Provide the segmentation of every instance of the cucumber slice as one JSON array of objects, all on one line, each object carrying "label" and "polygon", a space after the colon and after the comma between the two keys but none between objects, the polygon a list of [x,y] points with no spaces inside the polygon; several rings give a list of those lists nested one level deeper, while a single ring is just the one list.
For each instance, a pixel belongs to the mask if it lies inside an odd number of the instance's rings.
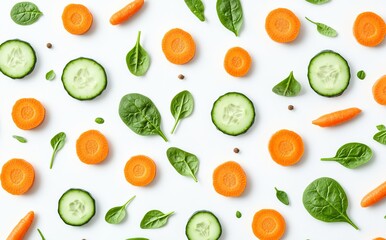
[{"label": "cucumber slice", "polygon": [[23,78],[32,72],[35,66],[36,62],[36,55],[34,50],[31,45],[27,42],[17,39],[13,39],[3,42],[0,46],[0,71],[5,75],[13,79],[19,79]]},{"label": "cucumber slice", "polygon": [[218,219],[211,211],[202,210],[194,213],[190,218],[187,223],[185,232],[188,239],[191,240],[216,240],[220,238],[222,233],[222,228],[220,223]]},{"label": "cucumber slice", "polygon": [[241,93],[235,92],[230,92],[221,96],[214,102],[213,107],[211,113],[212,121],[217,128],[224,133],[230,135],[234,136],[239,135],[244,133],[253,125],[255,117],[255,111],[254,106],[250,99]]},{"label": "cucumber slice", "polygon": [[76,99],[81,100],[90,100],[100,95],[105,89],[107,85],[107,78],[106,73],[104,69],[99,63],[92,59],[88,58],[80,57],[69,62],[65,67],[62,74],[62,82],[65,89],[70,96]]},{"label": "cucumber slice", "polygon": [[58,205],[58,211],[59,215],[64,222],[69,225],[76,226],[81,226],[85,224],[90,221],[95,214],[96,209],[95,204],[95,200],[90,194],[90,193],[82,189],[72,189],[74,188],[68,190],[63,194],[59,200]]},{"label": "cucumber slice", "polygon": [[308,75],[309,83],[312,89],[318,94],[322,96],[329,97],[333,97],[341,95],[345,91],[349,84],[350,80],[350,69],[348,64],[346,60],[339,54],[330,50],[326,50],[319,53],[311,59],[308,68]]}]

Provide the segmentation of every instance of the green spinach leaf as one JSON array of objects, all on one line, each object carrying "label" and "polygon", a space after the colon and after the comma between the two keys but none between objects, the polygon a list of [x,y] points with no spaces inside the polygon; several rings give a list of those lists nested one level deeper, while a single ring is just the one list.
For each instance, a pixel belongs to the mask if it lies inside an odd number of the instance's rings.
[{"label": "green spinach leaf", "polygon": [[114,207],[109,210],[106,214],[105,216],[105,220],[107,223],[114,224],[118,224],[122,222],[126,215],[126,209],[127,205],[131,203],[132,201],[136,196],[131,197],[126,203],[121,206]]},{"label": "green spinach leaf", "polygon": [[358,167],[366,163],[372,158],[373,154],[372,150],[366,145],[361,143],[351,142],[353,143],[348,143],[339,148],[335,156],[336,157],[326,158],[321,158],[322,161],[335,161],[348,168],[353,169]]},{"label": "green spinach leaf", "polygon": [[64,132],[60,132],[53,137],[50,142],[53,149],[53,151],[50,164],[50,168],[51,170],[53,165],[54,159],[58,151],[62,149],[65,143],[66,138],[66,134]]},{"label": "green spinach leaf", "polygon": [[286,205],[289,205],[289,199],[287,193],[281,190],[279,190],[275,187],[276,192],[276,196],[279,201]]},{"label": "green spinach leaf", "polygon": [[384,145],[386,145],[386,127],[383,125],[379,125],[378,124],[377,129],[380,131],[374,135],[373,138],[376,141]]},{"label": "green spinach leaf", "polygon": [[139,31],[138,34],[136,44],[127,54],[126,57],[126,62],[129,70],[133,75],[138,76],[143,76],[148,71],[150,64],[150,57],[144,48],[141,46],[140,41],[141,31]]},{"label": "green spinach leaf", "polygon": [[220,21],[223,25],[225,27],[229,30],[232,31],[237,37],[239,34],[239,32],[243,23],[243,13],[242,6],[240,0],[217,0],[216,7],[218,16]]},{"label": "green spinach leaf", "polygon": [[12,137],[19,141],[21,143],[27,143],[27,139],[21,136],[13,135]]},{"label": "green spinach leaf", "polygon": [[197,157],[195,155],[178,148],[174,147],[170,147],[167,151],[167,156],[169,161],[178,173],[184,176],[189,176],[193,178],[196,183],[197,181],[196,174],[198,171],[199,165],[199,161]]},{"label": "green spinach leaf", "polygon": [[42,240],[46,240],[40,229],[37,229],[38,232]]},{"label": "green spinach leaf", "polygon": [[170,109],[172,114],[175,119],[175,123],[171,132],[171,134],[173,134],[180,120],[189,116],[192,114],[194,107],[194,100],[192,94],[188,91],[186,90],[179,93],[172,99]]},{"label": "green spinach leaf", "polygon": [[141,221],[140,226],[143,229],[153,229],[160,228],[167,224],[167,222],[169,218],[175,212],[170,212],[166,214],[165,214],[158,210],[152,210],[148,212],[147,212]]},{"label": "green spinach leaf", "polygon": [[366,76],[366,73],[362,70],[361,70],[357,72],[357,76],[360,80],[364,80]]},{"label": "green spinach leaf", "polygon": [[98,116],[95,120],[96,123],[99,124],[103,124],[105,122],[103,118],[99,117]]},{"label": "green spinach leaf", "polygon": [[332,0],[306,0],[307,2],[318,5],[324,4],[329,2]]},{"label": "green spinach leaf", "polygon": [[56,78],[56,72],[55,74],[54,70],[50,70],[50,71],[46,73],[45,78],[46,76],[46,80],[50,81],[54,80],[55,76]]},{"label": "green spinach leaf", "polygon": [[279,83],[273,87],[272,91],[278,95],[282,96],[291,97],[299,95],[299,94],[301,90],[301,86],[299,82],[295,79],[293,75],[293,71],[291,71],[290,75]]},{"label": "green spinach leaf", "polygon": [[11,10],[10,15],[12,19],[16,24],[23,25],[30,25],[36,22],[39,18],[43,14],[35,4],[31,2],[19,2],[14,5]]},{"label": "green spinach leaf", "polygon": [[186,4],[192,13],[201,21],[205,21],[205,17],[204,12],[205,9],[202,1],[200,0],[184,0]]},{"label": "green spinach leaf", "polygon": [[319,220],[326,222],[346,222],[353,226],[354,228],[358,230],[358,228],[347,215],[348,201],[345,191],[337,181],[331,178],[326,177],[322,177],[315,180],[308,185],[303,194],[303,204],[306,209],[310,215]]},{"label": "green spinach leaf", "polygon": [[338,35],[336,30],[329,26],[319,22],[315,22],[306,17],[305,17],[308,21],[316,25],[317,27],[317,31],[321,34],[328,37],[336,37]]},{"label": "green spinach leaf", "polygon": [[240,211],[236,211],[236,216],[237,218],[241,218],[242,217],[242,213]]},{"label": "green spinach leaf", "polygon": [[152,101],[147,97],[143,95],[136,93],[131,93],[123,96],[120,102],[119,109],[119,113],[120,117],[125,124],[134,132],[139,135],[145,136],[150,135],[159,135],[167,142],[168,140],[162,131],[160,127],[161,123],[161,116],[158,110]]}]

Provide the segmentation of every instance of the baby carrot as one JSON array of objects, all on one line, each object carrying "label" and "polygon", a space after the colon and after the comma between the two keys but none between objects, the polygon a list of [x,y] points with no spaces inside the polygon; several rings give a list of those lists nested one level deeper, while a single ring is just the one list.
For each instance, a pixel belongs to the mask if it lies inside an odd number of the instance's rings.
[{"label": "baby carrot", "polygon": [[110,19],[110,23],[113,25],[117,25],[122,23],[126,21],[130,18],[141,9],[144,3],[144,0],[133,0],[135,1],[131,2],[121,9],[112,15]]},{"label": "baby carrot", "polygon": [[361,109],[353,107],[354,108],[350,108],[330,113],[324,115],[312,121],[312,123],[321,127],[330,127],[338,125],[348,121],[352,119],[358,115],[361,111]]},{"label": "baby carrot", "polygon": [[365,196],[363,198],[361,202],[361,206],[363,207],[367,207],[375,204],[380,201],[384,198],[386,197],[386,181],[374,189]]},{"label": "baby carrot", "polygon": [[22,219],[20,221],[15,227],[9,235],[6,240],[22,240],[30,227],[34,219],[34,213],[33,211],[29,211],[26,216]]}]

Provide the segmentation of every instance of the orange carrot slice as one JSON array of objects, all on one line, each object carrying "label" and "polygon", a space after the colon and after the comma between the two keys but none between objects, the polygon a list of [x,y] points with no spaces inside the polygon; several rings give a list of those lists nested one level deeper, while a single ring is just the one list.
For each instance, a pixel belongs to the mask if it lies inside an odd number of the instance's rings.
[{"label": "orange carrot slice", "polygon": [[300,31],[301,23],[297,16],[293,12],[288,9],[284,8],[278,8],[273,10],[268,14],[266,18],[265,27],[266,31],[271,39],[277,42],[282,43],[286,43],[294,41],[297,37]]},{"label": "orange carrot slice", "polygon": [[26,216],[22,219],[19,222],[12,231],[9,235],[6,240],[22,240],[29,229],[34,219],[34,215],[35,215],[33,211],[29,211]]},{"label": "orange carrot slice", "polygon": [[8,161],[3,165],[1,173],[1,184],[3,189],[9,193],[15,195],[21,195],[27,192],[33,185],[35,176],[35,172],[33,166],[28,162],[22,159],[15,158]]},{"label": "orange carrot slice", "polygon": [[12,118],[16,126],[21,129],[25,130],[29,130],[38,127],[43,121],[45,117],[45,109],[43,105],[37,100],[33,98],[23,98],[16,101],[13,107],[12,112]]},{"label": "orange carrot slice", "polygon": [[377,203],[386,197],[386,181],[374,189],[370,192],[362,199],[361,204],[362,207],[368,207],[373,205]]},{"label": "orange carrot slice", "polygon": [[135,186],[145,186],[151,183],[154,179],[156,175],[156,165],[154,161],[150,158],[146,156],[142,155],[138,155],[130,158],[127,162],[124,169],[124,174],[127,181],[131,184]]},{"label": "orange carrot slice", "polygon": [[330,127],[338,125],[346,122],[352,119],[358,115],[360,112],[361,114],[361,109],[357,108],[353,107],[355,108],[350,108],[330,113],[324,115],[312,121],[312,123],[321,127]]},{"label": "orange carrot slice", "polygon": [[90,130],[81,134],[77,140],[76,145],[76,151],[79,158],[83,163],[90,164],[98,164],[104,161],[108,155],[109,149],[108,141],[103,134],[96,130]]},{"label": "orange carrot slice", "polygon": [[359,14],[356,19],[353,26],[353,33],[358,43],[365,46],[372,47],[379,45],[383,40],[385,36],[386,32],[386,24],[384,20],[378,15],[372,12],[364,12]]},{"label": "orange carrot slice", "polygon": [[181,65],[187,63],[195,56],[196,46],[194,41],[191,35],[187,32],[183,30],[178,28],[174,28],[167,32],[164,36],[162,42],[162,49],[167,59],[172,63]]},{"label": "orange carrot slice", "polygon": [[227,72],[231,75],[235,77],[240,77],[245,76],[248,72],[251,66],[252,61],[250,56],[248,52],[244,49],[240,47],[234,47],[230,49],[229,49],[226,54],[224,60],[224,67]]},{"label": "orange carrot slice", "polygon": [[261,240],[279,240],[284,235],[286,228],[286,223],[284,219],[280,213],[275,210],[271,209],[263,209],[255,213],[252,223],[252,229],[255,236]]},{"label": "orange carrot slice", "polygon": [[216,192],[224,196],[229,197],[236,197],[241,196],[244,191],[246,187],[247,182],[247,178],[245,173],[242,167],[237,163],[233,161],[229,161],[220,165],[214,170],[213,175],[213,185]]},{"label": "orange carrot slice", "polygon": [[378,103],[382,105],[386,105],[386,75],[380,77],[374,84],[372,88],[372,92],[374,100]]},{"label": "orange carrot slice", "polygon": [[141,9],[144,3],[144,0],[134,0],[118,11],[112,15],[110,19],[110,23],[113,25],[117,25],[122,23],[128,20],[129,19]]},{"label": "orange carrot slice", "polygon": [[288,166],[293,165],[300,161],[301,157],[303,156],[304,150],[304,146],[302,138],[296,133],[290,130],[282,129],[273,134],[269,142],[269,152],[273,160],[277,163],[283,166]]},{"label": "orange carrot slice", "polygon": [[91,13],[87,7],[83,5],[79,4],[68,4],[64,9],[62,15],[62,20],[64,28],[70,33],[76,35],[80,35],[84,34],[91,28],[93,21],[93,17]]}]

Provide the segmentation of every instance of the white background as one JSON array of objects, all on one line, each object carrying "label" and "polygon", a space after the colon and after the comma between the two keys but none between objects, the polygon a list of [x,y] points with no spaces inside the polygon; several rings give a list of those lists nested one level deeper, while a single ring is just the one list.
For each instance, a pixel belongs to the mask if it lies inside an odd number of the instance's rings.
[{"label": "white background", "polygon": [[[186,222],[193,212],[202,209],[210,210],[220,219],[223,230],[222,240],[255,239],[251,229],[251,223],[254,213],[263,208],[274,208],[284,215],[287,225],[284,239],[295,240],[309,239],[313,240],[370,239],[380,236],[386,237],[386,202],[366,209],[360,207],[360,201],[365,194],[385,180],[386,164],[386,147],[372,140],[377,124],[386,124],[386,109],[373,101],[370,88],[378,78],[386,73],[386,43],[371,49],[357,44],[352,34],[352,26],[356,16],[362,11],[374,11],[386,18],[385,2],[377,0],[356,1],[336,0],[319,7],[303,1],[268,0],[262,1],[243,0],[244,23],[238,38],[221,25],[216,14],[215,1],[205,1],[207,22],[202,23],[192,14],[182,0],[148,0],[138,14],[125,24],[118,26],[109,25],[109,16],[126,4],[127,0],[105,1],[81,1],[94,15],[94,24],[85,36],[70,35],[62,26],[61,15],[63,8],[71,1],[34,1],[44,14],[37,23],[30,26],[19,26],[12,22],[8,12],[16,1],[0,1],[0,42],[17,37],[30,42],[36,51],[38,60],[34,73],[22,80],[13,80],[0,75],[0,165],[12,158],[23,158],[32,163],[36,172],[36,179],[32,189],[24,196],[12,196],[0,188],[0,238],[4,239],[18,221],[30,210],[35,210],[36,219],[26,239],[40,239],[35,228],[40,228],[48,240],[117,240],[138,236],[159,240],[177,240],[186,239],[184,232]],[[304,208],[302,202],[302,192],[310,182],[322,176],[334,177],[346,191],[349,201],[348,214],[359,227],[359,232],[346,223],[325,223],[312,218]],[[308,62],[318,52],[326,49],[337,51],[349,61],[352,75],[351,84],[342,96],[329,99],[318,95],[309,87],[307,77]],[[91,101],[78,101],[67,95],[59,79],[66,62],[81,56],[93,58],[104,66],[108,76],[108,86],[101,96]],[[250,97],[256,108],[256,121],[248,133],[237,137],[225,136],[213,126],[210,116],[212,104],[219,96],[230,91],[239,91]],[[142,137],[135,134],[123,124],[118,114],[119,101],[123,95],[135,92],[143,94],[153,99],[162,116],[162,128],[170,140],[167,144],[159,137]],[[81,227],[66,226],[57,214],[57,200],[68,188],[82,188],[88,190],[96,200],[97,213],[90,223]],[[291,167],[281,167],[271,160],[267,148],[270,135],[282,128],[293,130],[302,136],[305,144],[305,153],[300,163]],[[247,173],[248,185],[244,195],[238,198],[226,198],[216,193],[212,186],[212,173],[215,167],[229,159],[239,162]],[[269,39],[264,28],[265,18],[269,11],[279,7],[288,7],[300,18],[302,24],[299,38],[291,44],[279,44]],[[166,60],[161,49],[162,37],[170,28],[180,27],[192,34],[197,46],[196,57],[184,66],[173,65]],[[102,164],[95,166],[86,165],[78,160],[75,150],[75,141],[81,133],[90,129],[97,129],[106,135],[111,150],[107,160]],[[45,122],[36,129],[29,131],[19,130],[11,120],[11,110],[14,102],[21,97],[35,97],[43,103],[47,112]],[[321,157],[333,156],[342,144],[354,141],[366,143],[374,150],[374,158],[366,165],[352,171],[334,162],[320,162]],[[122,168],[130,157],[138,154],[148,155],[157,163],[157,177],[149,187],[136,188],[125,181]],[[196,154],[200,160],[198,183],[177,173],[166,158],[166,149],[175,146]],[[234,78],[228,75],[223,68],[223,58],[227,50],[234,46],[241,46],[251,53],[254,65],[246,78]],[[125,56],[135,43],[138,29],[142,31],[141,43],[151,56],[151,66],[145,77],[134,77],[126,67]],[[174,122],[169,109],[171,100],[176,93],[188,89],[195,97],[195,111],[191,117],[182,121],[174,135],[169,134]],[[361,108],[363,112],[357,119],[338,127],[323,129],[311,124],[312,120],[323,114],[354,106]],[[176,211],[165,227],[157,230],[141,230],[139,224],[144,214],[151,209],[158,209],[164,212]],[[292,71],[303,88],[300,96],[292,98],[278,96],[271,92],[272,87]],[[109,225],[103,219],[108,209],[122,204],[133,195],[138,196],[128,207],[128,218],[120,225]],[[49,162],[52,151],[49,143],[52,136],[61,131],[67,132],[67,142],[56,158],[53,169],[49,170]],[[305,20],[304,16],[327,24],[338,30],[339,36],[333,39],[319,35],[315,26]],[[274,186],[286,191],[290,196],[291,206],[282,205],[275,197]],[[45,73],[52,69],[58,74],[53,82],[45,81]],[[28,143],[23,145],[11,137],[15,134],[27,137]],[[368,75],[363,82],[356,77],[356,72],[363,68]],[[98,116],[105,118],[105,124],[99,125],[93,121]],[[235,217],[236,209],[243,213],[241,220]],[[294,111],[286,110],[289,104],[296,106]],[[187,77],[181,81],[176,76],[181,73]],[[235,146],[241,149],[239,154],[232,153]],[[54,45],[52,49],[45,48],[48,41]]]}]

